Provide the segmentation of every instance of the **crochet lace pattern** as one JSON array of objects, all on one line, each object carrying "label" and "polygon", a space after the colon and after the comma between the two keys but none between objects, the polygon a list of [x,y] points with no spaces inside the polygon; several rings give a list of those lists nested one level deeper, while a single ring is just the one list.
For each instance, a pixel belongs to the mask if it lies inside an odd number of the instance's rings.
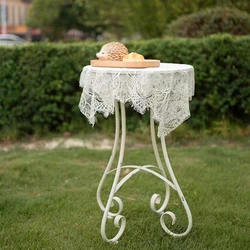
[{"label": "crochet lace pattern", "polygon": [[194,87],[195,83],[194,76],[194,70],[191,65],[179,64],[161,63],[159,68],[154,68],[135,69],[129,68],[109,68],[86,66],[83,69],[80,78],[80,85],[83,89],[79,105],[81,112],[86,116],[90,124],[95,125],[95,115],[98,111],[106,117],[114,113],[114,106],[115,100],[124,103],[130,103],[133,108],[142,115],[150,108],[153,112],[153,119],[159,123],[158,132],[158,137],[165,136],[190,117],[189,102],[194,94]]}]

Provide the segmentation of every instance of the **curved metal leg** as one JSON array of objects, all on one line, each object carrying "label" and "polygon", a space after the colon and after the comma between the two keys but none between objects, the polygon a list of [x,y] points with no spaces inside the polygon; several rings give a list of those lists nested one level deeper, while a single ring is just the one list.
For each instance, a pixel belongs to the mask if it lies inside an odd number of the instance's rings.
[{"label": "curved metal leg", "polygon": [[[152,165],[136,166],[132,165],[122,166],[125,148],[126,128],[125,106],[122,102],[120,105],[121,109],[121,124],[122,130],[120,152],[117,167],[111,171],[111,169],[117,150],[120,133],[120,118],[118,102],[115,102],[115,111],[116,123],[115,138],[112,153],[97,190],[97,201],[102,211],[104,212],[101,224],[101,235],[104,240],[108,242],[118,243],[118,240],[122,235],[125,229],[126,223],[125,217],[121,215],[123,208],[123,203],[121,199],[115,195],[116,193],[125,182],[138,172],[142,170],[154,175],[165,182],[165,197],[163,203],[159,209],[156,209],[155,205],[160,204],[161,198],[159,194],[154,194],[151,198],[150,206],[152,210],[160,215],[160,223],[165,232],[172,236],[180,237],[188,234],[192,226],[192,217],[187,203],[177,182],[168,157],[164,136],[161,137],[161,144],[165,163],[172,181],[168,180],[160,157],[156,142],[155,130],[152,110],[150,120],[151,132],[151,138],[154,152],[158,167]],[[172,224],[176,222],[176,217],[174,213],[169,211],[164,212],[168,204],[170,197],[170,187],[177,192],[186,211],[188,219],[188,226],[185,232],[180,234],[170,231],[165,224],[164,217],[165,215],[169,215],[172,219]],[[115,176],[113,182],[106,206],[103,203],[101,199],[101,192],[105,179],[110,172],[115,172]],[[107,219],[114,219],[114,225],[119,228],[118,233],[112,238],[108,238],[106,234],[106,227]],[[120,180],[119,179],[121,170],[125,168],[134,169]],[[115,201],[118,205],[118,212],[111,212],[110,210]],[[161,173],[153,170],[151,168],[159,169]]]},{"label": "curved metal leg", "polygon": [[[153,112],[154,111],[150,110],[150,123],[151,137],[153,149],[158,166],[161,171],[161,174],[166,178],[167,178],[166,175],[163,165],[160,158],[157,146],[155,132],[155,127],[153,117]],[[150,206],[152,210],[153,211],[159,214],[160,213],[164,211],[168,204],[170,196],[170,187],[168,183],[166,182],[165,181],[165,186],[166,188],[165,193],[165,197],[164,201],[162,205],[159,209],[156,209],[155,206],[156,204],[160,204],[161,200],[161,196],[158,194],[153,194],[152,198],[151,196]]]},{"label": "curved metal leg", "polygon": [[[117,102],[115,103],[116,123],[116,132],[114,145],[113,149],[112,154],[107,167],[98,188],[97,194],[97,198],[99,206],[104,212],[101,224],[101,235],[103,239],[108,242],[118,243],[118,239],[120,238],[124,231],[126,224],[126,220],[124,216],[120,215],[123,209],[123,205],[122,201],[119,197],[115,196],[116,191],[116,187],[119,180],[121,170],[124,154],[125,149],[126,127],[125,106],[122,102],[120,105],[121,107],[122,127],[121,144],[119,157],[115,175],[112,186],[107,203],[105,208],[100,198],[100,194],[102,186],[107,175],[108,174],[114,159],[118,143],[119,131],[118,127],[120,126],[119,121],[119,108]],[[118,233],[111,239],[107,238],[106,233],[106,225],[107,219],[114,219],[114,225],[119,228]],[[116,201],[119,207],[118,212],[116,213],[110,213],[110,209],[113,205],[114,201]]]},{"label": "curved metal leg", "polygon": [[168,229],[166,225],[165,226],[164,217],[165,215],[169,215],[172,219],[172,224],[174,224],[176,220],[176,218],[175,214],[169,211],[162,213],[161,214],[160,221],[161,225],[165,232],[172,236],[177,237],[181,237],[187,235],[190,231],[192,227],[192,216],[188,205],[180,188],[178,183],[171,166],[168,155],[166,147],[165,138],[164,136],[161,136],[161,143],[163,154],[167,168],[174,185],[175,185],[176,189],[177,192],[180,198],[185,210],[188,218],[188,226],[185,232],[183,233],[177,234],[179,233],[174,233]]},{"label": "curved metal leg", "polygon": [[[162,205],[158,211],[155,207],[155,204],[160,204],[161,198],[159,194],[154,194],[151,198],[150,206],[153,211],[161,215],[160,220],[161,225],[165,232],[172,236],[177,237],[179,237],[187,235],[190,231],[192,227],[192,216],[190,210],[182,192],[175,176],[169,160],[166,147],[165,138],[163,135],[161,138],[161,145],[165,163],[170,176],[173,183],[173,185],[170,185],[169,180],[167,183],[166,178],[167,179],[165,170],[164,169],[163,165],[160,159],[159,153],[157,148],[155,132],[153,116],[153,112],[152,109],[150,115],[151,135],[152,143],[155,156],[157,163],[162,174],[166,179],[163,179],[165,183],[166,188],[165,199]],[[170,186],[175,190],[176,190],[180,198],[186,212],[188,219],[188,226],[185,232],[180,234],[172,232],[173,231],[169,230],[165,224],[164,217],[165,215],[169,215],[172,219],[172,225],[175,224],[176,218],[175,214],[174,213],[170,211],[164,212],[166,208],[169,201],[170,195]]]},{"label": "curved metal leg", "polygon": [[115,131],[115,136],[114,143],[111,156],[108,163],[103,175],[100,182],[98,186],[97,193],[97,200],[98,204],[102,211],[106,210],[101,199],[101,191],[106,178],[112,166],[116,153],[118,145],[120,132],[120,121],[119,106],[117,100],[115,103],[115,122],[116,126]]}]

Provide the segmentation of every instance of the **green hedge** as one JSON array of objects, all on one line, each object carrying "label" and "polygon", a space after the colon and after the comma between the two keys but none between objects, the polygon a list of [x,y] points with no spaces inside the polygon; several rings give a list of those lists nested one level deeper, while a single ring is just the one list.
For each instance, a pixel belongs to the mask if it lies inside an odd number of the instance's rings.
[{"label": "green hedge", "polygon": [[[12,133],[18,136],[51,131],[73,131],[89,127],[88,123],[78,109],[78,105],[82,89],[79,86],[79,79],[82,67],[88,64],[91,59],[95,58],[95,54],[100,48],[102,44],[98,43],[90,44],[83,43],[79,44],[52,44],[42,43],[13,47],[0,47],[0,130],[2,135]],[[130,51],[135,51],[141,53],[147,58],[157,58],[163,62],[184,63],[193,65],[195,69],[196,86],[195,95],[191,103],[192,118],[187,121],[189,125],[196,128],[204,128],[209,126],[215,121],[223,119],[242,124],[249,124],[250,106],[250,37],[235,37],[227,36],[216,36],[200,39],[178,39],[154,40],[138,42],[130,42],[126,43]],[[146,119],[128,109],[128,127],[132,129],[136,127],[138,123]]]}]

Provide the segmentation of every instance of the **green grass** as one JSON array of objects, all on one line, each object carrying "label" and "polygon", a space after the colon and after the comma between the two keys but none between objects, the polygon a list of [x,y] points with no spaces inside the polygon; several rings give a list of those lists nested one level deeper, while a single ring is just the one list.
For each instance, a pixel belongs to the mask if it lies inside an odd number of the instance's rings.
[{"label": "green grass", "polygon": [[[83,149],[59,149],[51,151],[27,151],[20,149],[13,150],[9,152],[0,152],[0,249],[27,250],[45,249],[66,250],[94,249],[176,249],[180,250],[191,249],[246,250],[250,249],[250,155],[249,148],[231,147],[222,146],[218,147],[171,147],[168,152],[177,178],[189,205],[193,216],[193,227],[190,233],[184,238],[173,238],[165,234],[159,223],[159,217],[151,211],[149,207],[150,198],[154,192],[163,194],[164,185],[153,176],[146,173],[139,173],[130,179],[117,194],[124,202],[124,214],[127,220],[127,225],[124,233],[117,245],[104,243],[100,235],[100,226],[102,213],[97,204],[95,196],[98,183],[110,155],[110,151],[98,151]],[[137,164],[154,163],[154,156],[150,148],[127,150],[124,164]],[[177,220],[173,230],[182,232],[186,228],[187,220],[177,195],[172,192],[168,210],[176,212]],[[110,175],[104,188],[104,196],[106,200],[112,179]],[[117,231],[112,223],[108,223],[109,236]]]}]

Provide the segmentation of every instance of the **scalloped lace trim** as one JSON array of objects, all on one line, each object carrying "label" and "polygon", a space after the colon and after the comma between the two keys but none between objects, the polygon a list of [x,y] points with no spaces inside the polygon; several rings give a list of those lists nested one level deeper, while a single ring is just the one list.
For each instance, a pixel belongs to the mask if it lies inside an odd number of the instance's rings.
[{"label": "scalloped lace trim", "polygon": [[158,132],[158,137],[165,136],[190,117],[189,102],[194,94],[194,72],[193,68],[187,69],[155,72],[151,70],[147,71],[133,71],[124,69],[110,72],[109,70],[92,70],[91,67],[84,67],[80,79],[80,85],[83,89],[79,105],[81,112],[86,116],[90,123],[94,126],[95,122],[95,115],[98,111],[106,117],[114,113],[114,104],[115,100],[124,103],[129,102],[136,111],[142,114],[148,109],[152,109],[154,120],[159,123]]}]

